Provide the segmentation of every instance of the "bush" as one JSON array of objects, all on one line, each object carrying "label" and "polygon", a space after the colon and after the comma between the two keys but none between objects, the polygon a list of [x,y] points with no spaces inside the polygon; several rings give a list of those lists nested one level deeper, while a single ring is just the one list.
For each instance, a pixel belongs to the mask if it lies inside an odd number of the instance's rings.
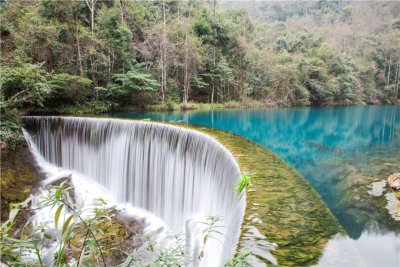
[{"label": "bush", "polygon": [[42,68],[42,64],[32,64],[26,63],[16,67],[2,67],[0,74],[0,84],[2,87],[2,93],[3,101],[8,101],[7,105],[11,108],[20,108],[26,105],[33,106],[42,106],[47,97],[50,95],[52,89],[48,81],[48,74]]},{"label": "bush", "polygon": [[310,94],[308,90],[303,86],[299,85],[295,85],[296,105],[305,106],[309,105],[310,103]]},{"label": "bush", "polygon": [[75,105],[82,104],[92,96],[95,94],[91,88],[92,81],[86,78],[78,76],[70,75],[66,73],[61,73],[52,75],[50,80],[50,84],[52,88],[51,101],[48,101],[48,105],[53,106],[57,106],[61,104],[71,104]]},{"label": "bush", "polygon": [[23,137],[20,131],[20,128],[22,124],[17,113],[17,108],[8,108],[8,103],[1,98],[0,101],[0,122],[1,120],[0,129],[0,143],[1,149],[6,148],[11,149],[15,149],[17,145],[23,141]]}]

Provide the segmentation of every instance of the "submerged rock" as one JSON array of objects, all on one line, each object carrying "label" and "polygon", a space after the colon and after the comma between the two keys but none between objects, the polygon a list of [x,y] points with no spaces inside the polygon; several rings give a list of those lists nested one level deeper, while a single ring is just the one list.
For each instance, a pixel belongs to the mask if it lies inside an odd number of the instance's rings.
[{"label": "submerged rock", "polygon": [[319,150],[324,151],[332,152],[336,150],[321,144],[311,141],[309,141],[306,143],[314,147]]},{"label": "submerged rock", "polygon": [[400,202],[397,198],[395,193],[388,193],[384,195],[386,196],[387,202],[386,208],[389,212],[392,218],[396,221],[400,221]]},{"label": "submerged rock", "polygon": [[375,182],[371,184],[372,189],[368,191],[369,194],[375,196],[381,196],[385,190],[386,185],[386,181],[382,180],[382,181]]},{"label": "submerged rock", "polygon": [[399,173],[395,173],[389,176],[388,178],[388,182],[391,188],[395,189],[396,190],[400,190],[400,171]]},{"label": "submerged rock", "polygon": [[264,267],[269,266],[267,263],[271,263],[273,266],[278,265],[276,258],[271,253],[278,247],[277,244],[273,243],[267,241],[267,237],[259,232],[259,230],[254,226],[248,224],[244,226],[240,246],[240,251],[251,251],[251,256],[250,254],[249,260],[250,266]]}]

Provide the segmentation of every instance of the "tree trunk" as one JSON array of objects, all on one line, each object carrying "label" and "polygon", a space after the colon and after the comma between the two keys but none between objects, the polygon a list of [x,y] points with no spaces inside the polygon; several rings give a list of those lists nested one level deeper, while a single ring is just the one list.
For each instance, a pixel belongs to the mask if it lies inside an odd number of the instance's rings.
[{"label": "tree trunk", "polygon": [[93,39],[94,36],[94,17],[95,5],[97,1],[98,0],[85,0],[88,7],[90,11],[91,15],[91,35]]},{"label": "tree trunk", "polygon": [[161,78],[161,86],[162,102],[166,101],[165,100],[164,83],[164,64],[162,54],[162,44],[160,47],[160,56],[161,54],[160,62]]},{"label": "tree trunk", "polygon": [[396,91],[397,93],[396,98],[399,98],[400,97],[399,92],[399,86],[400,70],[400,59],[398,59],[397,66],[397,70],[396,85]]},{"label": "tree trunk", "polygon": [[[166,94],[167,88],[167,44],[166,27],[166,22],[165,7],[164,7],[163,24],[164,22],[163,39],[163,57],[164,69],[163,67],[164,75],[164,91]],[[164,2],[164,6],[165,6],[165,0]]]},{"label": "tree trunk", "polygon": [[108,72],[109,80],[111,77],[111,61],[112,63],[111,59],[111,55],[109,53],[108,58]]},{"label": "tree trunk", "polygon": [[80,43],[79,34],[79,29],[76,21],[76,26],[75,31],[76,35],[77,49],[78,64],[79,68],[79,73],[82,78],[83,76],[83,68],[82,59]]},{"label": "tree trunk", "polygon": [[185,53],[184,70],[184,74],[183,91],[183,102],[186,103],[187,103],[188,89],[188,56],[187,39],[187,31],[185,34]]},{"label": "tree trunk", "polygon": [[166,45],[167,41],[166,34],[166,17],[165,4],[165,0],[163,0],[162,4],[163,14],[163,29],[162,40],[160,50],[160,58],[161,78],[161,82],[162,100],[164,103],[167,89],[167,61],[166,57],[167,57]]},{"label": "tree trunk", "polygon": [[189,56],[188,41],[188,37],[189,25],[190,15],[191,3],[189,3],[188,20],[186,24],[185,35],[185,51],[184,68],[184,72],[183,91],[183,103],[187,103],[188,99],[189,91],[189,66],[188,68],[189,62]]},{"label": "tree trunk", "polygon": [[[213,63],[214,71],[215,73],[216,63],[216,43],[215,34],[215,30],[213,30],[213,39],[214,37],[213,44]],[[212,86],[211,99],[211,103],[214,103],[215,85],[215,77],[213,77],[212,80]],[[215,22],[216,18],[215,14],[216,10],[216,0],[213,0],[213,19]]]},{"label": "tree trunk", "polygon": [[180,19],[180,0],[177,0],[177,18],[179,22]]},{"label": "tree trunk", "polygon": [[389,62],[388,71],[387,84],[390,85],[390,79],[391,65],[391,54],[389,54]]},{"label": "tree trunk", "polygon": [[93,39],[94,36],[94,5],[92,10],[91,8],[91,35]]},{"label": "tree trunk", "polygon": [[121,17],[121,24],[124,25],[125,25],[123,10],[122,0],[119,0],[119,4]]},{"label": "tree trunk", "polygon": [[[91,15],[91,37],[93,42],[94,36],[94,28],[95,24],[94,21],[95,5],[97,1],[98,0],[86,0],[86,3],[90,11]],[[94,62],[93,55],[90,55],[90,62],[92,74],[92,78],[94,86],[98,85],[97,84],[96,78],[94,72]],[[97,99],[97,95],[96,93],[96,97]]]}]

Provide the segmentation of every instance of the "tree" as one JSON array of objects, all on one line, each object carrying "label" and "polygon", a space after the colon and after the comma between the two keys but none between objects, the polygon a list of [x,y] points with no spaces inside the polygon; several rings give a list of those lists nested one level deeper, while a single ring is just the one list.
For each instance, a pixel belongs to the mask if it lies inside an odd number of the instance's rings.
[{"label": "tree", "polygon": [[83,77],[71,75],[66,73],[61,73],[52,75],[49,83],[52,89],[52,92],[50,96],[52,101],[46,105],[55,107],[59,105],[77,105],[82,104],[94,96],[93,90],[91,90],[92,80]]},{"label": "tree", "polygon": [[17,67],[9,67],[5,66],[1,68],[0,83],[2,90],[2,94],[9,108],[19,108],[26,105],[33,106],[42,106],[44,102],[51,92],[51,87],[49,83],[49,76],[43,69],[41,64],[31,64],[27,63]]},{"label": "tree", "polygon": [[151,74],[147,73],[143,70],[143,66],[138,64],[138,65],[133,66],[133,68],[124,73],[114,74],[112,82],[107,85],[108,95],[109,98],[117,100],[121,102],[129,103],[129,102],[134,94],[140,92],[147,92],[154,91],[159,85],[156,80],[152,78]]},{"label": "tree", "polygon": [[164,103],[165,99],[165,95],[167,91],[167,40],[166,19],[166,15],[165,0],[162,0],[162,6],[163,26],[162,37],[162,41],[160,44],[160,48],[161,52],[160,53],[161,57],[160,58],[161,78],[161,84],[162,100]]},{"label": "tree", "polygon": [[95,20],[95,9],[97,1],[98,0],[85,0],[88,8],[89,8],[90,12],[90,18],[91,32],[92,38],[94,38]]}]

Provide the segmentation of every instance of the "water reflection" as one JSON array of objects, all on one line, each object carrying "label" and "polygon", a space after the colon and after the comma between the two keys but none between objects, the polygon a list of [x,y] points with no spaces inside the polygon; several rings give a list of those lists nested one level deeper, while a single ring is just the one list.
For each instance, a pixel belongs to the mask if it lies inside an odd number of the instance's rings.
[{"label": "water reflection", "polygon": [[305,160],[314,162],[319,161],[321,156],[328,157],[323,149],[319,150],[317,146],[310,145],[310,142],[338,151],[345,149],[368,146],[374,144],[389,145],[397,141],[400,135],[400,107],[386,106],[368,106],[366,107],[340,107],[318,108],[302,108],[237,110],[194,111],[178,112],[132,114],[133,113],[112,114],[117,117],[128,117],[151,118],[159,120],[176,121],[182,121],[186,123],[203,125],[229,131],[242,135],[267,147],[299,169]]},{"label": "water reflection", "polygon": [[[324,253],[317,266],[324,267],[341,267],[346,266],[361,267],[368,266],[373,267],[382,266],[395,267],[400,266],[400,237],[394,233],[383,234],[377,234],[366,230],[357,240],[352,239],[348,237],[339,235],[329,241]],[[371,247],[375,247],[373,251],[371,251]]]}]

